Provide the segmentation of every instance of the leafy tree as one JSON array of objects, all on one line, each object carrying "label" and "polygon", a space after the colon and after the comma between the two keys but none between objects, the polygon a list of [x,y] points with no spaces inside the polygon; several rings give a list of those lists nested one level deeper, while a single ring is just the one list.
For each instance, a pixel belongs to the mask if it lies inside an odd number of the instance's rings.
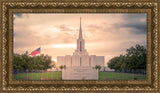
[{"label": "leafy tree", "polygon": [[115,57],[110,60],[109,59],[108,66],[109,68],[121,71],[122,70],[130,70],[135,69],[133,70],[140,69],[146,69],[146,52],[147,52],[145,47],[143,46],[141,46],[137,44],[134,48],[133,46],[125,51],[128,52],[124,55],[121,55],[117,57]]},{"label": "leafy tree", "polygon": [[64,67],[62,64],[61,66],[58,67],[62,70]]},{"label": "leafy tree", "polygon": [[62,71],[62,69],[66,69],[66,65],[62,65],[58,67],[61,69]]},{"label": "leafy tree", "polygon": [[51,57],[47,55],[42,54],[39,56],[35,56],[33,57],[29,56],[27,50],[26,53],[21,55],[19,54],[14,54],[14,59],[13,66],[14,70],[20,69],[23,70],[27,70],[25,69],[32,70],[41,69],[45,70],[54,66],[56,64],[52,64],[51,66],[51,61],[52,63],[51,58]]},{"label": "leafy tree", "polygon": [[117,66],[116,65],[119,60],[119,57],[116,57],[112,58],[110,61],[109,59],[108,66],[111,70],[112,69],[118,70]]},{"label": "leafy tree", "polygon": [[101,68],[101,66],[100,65],[96,65],[95,68],[96,69],[100,70]]},{"label": "leafy tree", "polygon": [[66,65],[64,65],[63,68],[66,69]]},{"label": "leafy tree", "polygon": [[146,54],[147,52],[145,47],[143,46],[137,45],[134,47],[130,47],[132,48],[127,49],[127,54],[126,55],[128,58],[127,65],[128,65],[130,69],[136,69],[134,70],[139,69],[146,69]]}]

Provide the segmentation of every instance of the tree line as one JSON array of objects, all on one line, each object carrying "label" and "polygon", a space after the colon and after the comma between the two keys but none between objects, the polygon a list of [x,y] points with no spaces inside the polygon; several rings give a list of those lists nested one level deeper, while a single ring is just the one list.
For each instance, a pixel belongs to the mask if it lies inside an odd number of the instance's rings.
[{"label": "tree line", "polygon": [[45,70],[51,68],[55,66],[55,64],[50,64],[52,63],[51,58],[52,57],[47,55],[41,54],[42,55],[32,57],[28,55],[27,51],[25,54],[20,54],[22,55],[18,54],[14,54],[13,69],[16,70],[38,70],[36,69],[41,70]]},{"label": "tree line", "polygon": [[126,54],[125,55],[121,55],[113,58],[109,60],[108,65],[108,66],[110,69],[114,69],[115,71],[119,70],[117,71],[122,71],[122,70],[126,72],[126,71],[130,71],[131,73],[131,70],[135,70],[136,71],[137,69],[141,69],[146,70],[146,56],[147,50],[146,52],[146,47],[142,46],[138,44],[136,45],[133,47],[133,46],[126,50]]}]

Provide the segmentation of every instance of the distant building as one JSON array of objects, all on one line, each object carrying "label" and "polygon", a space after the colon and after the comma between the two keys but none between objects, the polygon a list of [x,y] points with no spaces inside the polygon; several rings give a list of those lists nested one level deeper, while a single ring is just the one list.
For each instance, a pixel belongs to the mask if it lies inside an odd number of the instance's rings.
[{"label": "distant building", "polygon": [[81,20],[80,18],[80,23],[79,38],[77,40],[77,48],[73,54],[74,55],[59,56],[57,58],[57,66],[59,69],[59,66],[64,65],[66,65],[66,67],[81,67],[79,66],[86,67],[96,67],[94,66],[99,65],[101,66],[101,70],[103,71],[105,70],[105,66],[104,63],[105,65],[104,59],[105,61],[105,57],[103,56],[89,55],[86,49],[85,48],[85,41],[82,36]]}]

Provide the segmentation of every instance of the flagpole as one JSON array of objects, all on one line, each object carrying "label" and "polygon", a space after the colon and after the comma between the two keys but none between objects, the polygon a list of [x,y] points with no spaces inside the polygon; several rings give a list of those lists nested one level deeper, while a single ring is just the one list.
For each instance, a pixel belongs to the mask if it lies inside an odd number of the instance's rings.
[{"label": "flagpole", "polygon": [[[40,56],[41,54],[41,44],[40,46]],[[38,77],[39,71],[37,74],[37,81],[38,79],[39,75]]]},{"label": "flagpole", "polygon": [[41,50],[41,43],[40,46],[40,56],[42,51]]}]

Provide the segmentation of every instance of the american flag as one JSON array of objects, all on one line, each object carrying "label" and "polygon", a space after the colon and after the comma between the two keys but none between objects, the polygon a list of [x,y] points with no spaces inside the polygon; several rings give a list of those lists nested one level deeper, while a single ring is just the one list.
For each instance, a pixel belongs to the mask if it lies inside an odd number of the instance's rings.
[{"label": "american flag", "polygon": [[34,55],[39,54],[41,49],[39,48],[37,48],[37,49],[31,52],[31,56],[36,56]]}]

